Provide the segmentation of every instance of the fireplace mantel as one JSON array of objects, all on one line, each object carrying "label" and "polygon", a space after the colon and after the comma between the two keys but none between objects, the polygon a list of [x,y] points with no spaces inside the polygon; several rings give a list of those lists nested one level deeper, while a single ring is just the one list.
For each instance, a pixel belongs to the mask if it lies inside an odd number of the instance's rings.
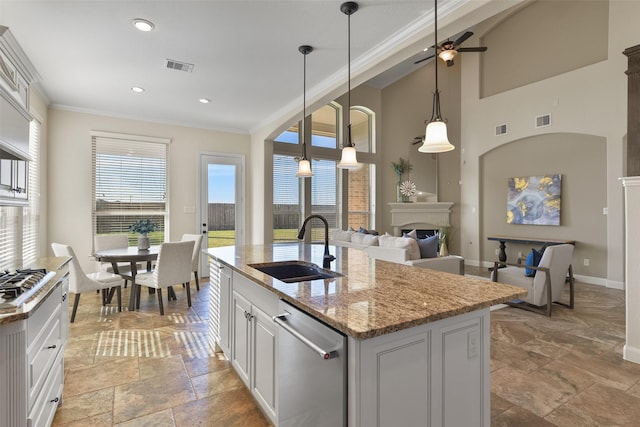
[{"label": "fireplace mantel", "polygon": [[450,226],[450,219],[451,207],[455,204],[451,202],[428,202],[406,203],[394,203],[389,203],[391,214],[391,224],[394,228],[394,235],[400,236],[402,228],[429,229],[436,229]]}]

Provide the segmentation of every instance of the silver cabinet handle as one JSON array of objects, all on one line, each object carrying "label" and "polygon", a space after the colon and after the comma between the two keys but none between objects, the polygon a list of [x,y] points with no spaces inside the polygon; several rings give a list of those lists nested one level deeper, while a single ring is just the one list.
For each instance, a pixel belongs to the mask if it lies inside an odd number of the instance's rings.
[{"label": "silver cabinet handle", "polygon": [[338,355],[336,351],[327,351],[322,348],[318,345],[310,340],[295,329],[286,323],[287,322],[286,317],[290,315],[288,312],[283,314],[277,315],[272,317],[272,320],[277,324],[290,333],[304,344],[317,353],[325,360],[329,360],[337,357]]}]

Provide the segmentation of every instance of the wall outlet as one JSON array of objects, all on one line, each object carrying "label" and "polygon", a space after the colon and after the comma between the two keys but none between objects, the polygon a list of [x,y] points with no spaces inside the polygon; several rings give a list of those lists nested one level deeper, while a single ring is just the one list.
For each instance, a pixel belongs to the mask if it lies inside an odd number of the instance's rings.
[{"label": "wall outlet", "polygon": [[495,249],[495,255],[499,255],[500,251],[499,249]]},{"label": "wall outlet", "polygon": [[519,251],[518,254],[518,258],[523,258],[523,253]]},{"label": "wall outlet", "polygon": [[584,259],[583,262],[584,266],[589,266],[590,264],[590,260],[588,259]]}]

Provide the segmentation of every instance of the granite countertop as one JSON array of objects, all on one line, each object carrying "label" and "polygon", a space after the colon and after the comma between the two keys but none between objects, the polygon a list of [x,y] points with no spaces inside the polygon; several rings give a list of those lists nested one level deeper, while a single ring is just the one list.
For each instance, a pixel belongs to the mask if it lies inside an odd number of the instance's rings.
[{"label": "granite countertop", "polygon": [[70,262],[71,258],[65,257],[44,257],[33,263],[23,266],[19,266],[15,268],[43,268],[49,271],[55,271],[58,273],[51,279],[37,292],[27,300],[19,308],[12,308],[0,309],[0,325],[2,325],[28,318],[33,311],[42,303],[55,287],[63,273],[61,270],[66,264]]},{"label": "granite countertop", "polygon": [[331,264],[331,270],[341,273],[343,277],[295,283],[285,283],[248,266],[248,264],[293,260],[302,260],[322,266],[324,245],[293,244],[232,246],[208,249],[208,255],[221,262],[285,300],[355,339],[362,340],[488,307],[526,295],[526,290],[514,286],[442,272],[378,260],[371,259],[361,250],[330,246],[330,253],[337,257]]}]

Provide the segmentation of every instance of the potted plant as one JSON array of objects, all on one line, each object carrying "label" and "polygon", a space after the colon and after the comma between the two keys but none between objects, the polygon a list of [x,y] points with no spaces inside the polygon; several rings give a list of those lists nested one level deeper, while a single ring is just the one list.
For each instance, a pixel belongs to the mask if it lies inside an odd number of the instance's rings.
[{"label": "potted plant", "polygon": [[392,162],[392,167],[394,171],[398,177],[397,192],[397,202],[402,202],[406,200],[408,202],[408,197],[403,195],[401,192],[402,179],[402,175],[411,171],[413,167],[408,160],[406,162],[401,156],[398,162]]},{"label": "potted plant", "polygon": [[149,249],[150,245],[149,240],[148,233],[157,230],[157,224],[148,219],[140,219],[130,226],[130,231],[135,233],[139,233],[140,235],[138,238],[138,250],[145,250]]}]

